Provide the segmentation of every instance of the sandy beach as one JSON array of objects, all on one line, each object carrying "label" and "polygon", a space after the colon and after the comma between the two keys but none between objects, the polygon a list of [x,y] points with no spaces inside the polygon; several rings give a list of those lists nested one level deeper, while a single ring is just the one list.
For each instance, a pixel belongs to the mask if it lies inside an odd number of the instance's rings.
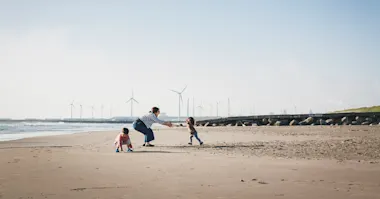
[{"label": "sandy beach", "polygon": [[142,147],[143,135],[131,129],[130,135],[135,149],[134,153],[115,153],[113,143],[114,139],[118,132],[93,132],[34,138],[4,142],[0,142],[0,198],[6,199],[49,198],[63,199],[72,198],[90,199],[101,198],[107,199],[118,198],[138,199],[143,198],[165,199],[172,198],[223,198],[227,199],[236,198],[319,198],[361,198],[380,198],[380,127],[362,126],[307,126],[303,127],[210,127],[198,128],[199,134],[206,144],[200,147],[195,139],[195,145],[188,146],[188,134],[186,128],[163,128],[155,131],[155,147]]}]

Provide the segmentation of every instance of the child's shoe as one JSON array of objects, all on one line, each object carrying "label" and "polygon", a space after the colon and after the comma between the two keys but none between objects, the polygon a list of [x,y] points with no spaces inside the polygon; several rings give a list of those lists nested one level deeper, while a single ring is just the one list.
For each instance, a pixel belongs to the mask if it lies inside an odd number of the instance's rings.
[{"label": "child's shoe", "polygon": [[133,150],[129,148],[127,152],[133,152]]},{"label": "child's shoe", "polygon": [[203,142],[200,142],[200,145],[203,145]]},{"label": "child's shoe", "polygon": [[119,149],[115,149],[117,150],[114,152],[118,153],[119,151]]},{"label": "child's shoe", "polygon": [[189,142],[188,144],[191,145],[193,144]]}]

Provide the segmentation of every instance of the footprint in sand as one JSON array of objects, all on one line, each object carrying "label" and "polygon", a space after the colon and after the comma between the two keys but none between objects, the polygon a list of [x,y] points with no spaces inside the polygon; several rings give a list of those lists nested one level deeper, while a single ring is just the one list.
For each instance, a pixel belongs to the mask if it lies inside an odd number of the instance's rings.
[{"label": "footprint in sand", "polygon": [[260,184],[269,184],[269,183],[262,181],[257,182]]}]

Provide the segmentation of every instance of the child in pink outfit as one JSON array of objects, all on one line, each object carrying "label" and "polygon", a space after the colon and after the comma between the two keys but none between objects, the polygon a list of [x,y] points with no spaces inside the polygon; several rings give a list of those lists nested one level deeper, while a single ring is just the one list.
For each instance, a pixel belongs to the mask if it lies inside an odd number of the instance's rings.
[{"label": "child in pink outfit", "polygon": [[198,141],[200,145],[203,145],[203,143],[199,137],[198,138],[198,133],[194,127],[195,123],[195,121],[193,117],[188,117],[190,118],[187,118],[186,122],[188,129],[190,133],[190,142],[187,144],[192,145],[192,138],[195,137]]},{"label": "child in pink outfit", "polygon": [[133,148],[131,142],[131,140],[128,134],[129,134],[129,129],[127,128],[123,128],[123,132],[118,135],[115,139],[115,141],[114,143],[116,147],[116,152],[123,151],[122,145],[127,145],[128,149],[128,152],[133,152]]}]

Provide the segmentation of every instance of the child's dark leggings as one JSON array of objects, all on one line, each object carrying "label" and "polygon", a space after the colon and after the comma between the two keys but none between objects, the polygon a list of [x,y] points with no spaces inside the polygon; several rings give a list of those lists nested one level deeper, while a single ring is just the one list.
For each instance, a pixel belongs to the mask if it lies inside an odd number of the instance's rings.
[{"label": "child's dark leggings", "polygon": [[193,135],[190,136],[190,143],[192,143],[192,138],[195,137],[199,142],[200,144],[202,142],[198,136],[197,132],[194,132]]}]

